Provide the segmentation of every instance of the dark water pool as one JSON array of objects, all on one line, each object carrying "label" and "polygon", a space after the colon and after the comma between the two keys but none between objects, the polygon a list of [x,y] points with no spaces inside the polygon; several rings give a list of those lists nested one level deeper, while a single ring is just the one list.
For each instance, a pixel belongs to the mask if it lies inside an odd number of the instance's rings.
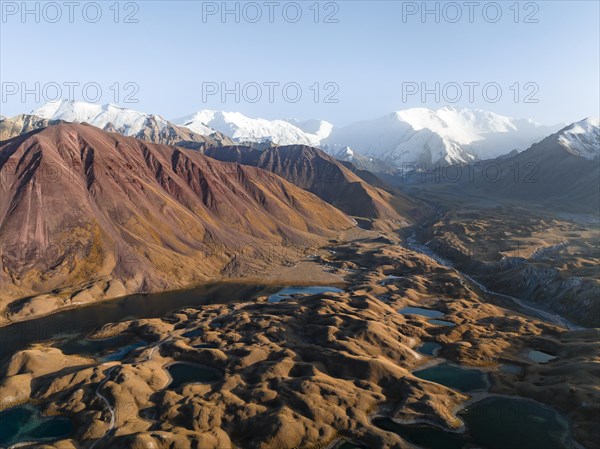
[{"label": "dark water pool", "polygon": [[11,408],[4,411],[0,412],[0,447],[7,447],[18,443],[27,442],[47,442],[62,439],[68,437],[74,430],[73,424],[70,419],[64,417],[56,416],[50,417],[42,416],[36,407],[29,405],[23,405]]},{"label": "dark water pool", "polygon": [[539,363],[543,363],[541,364],[547,363],[557,358],[556,356],[537,350],[529,350],[527,353],[527,358],[528,358],[532,361]]},{"label": "dark water pool", "polygon": [[417,351],[421,353],[422,354],[432,356],[437,356],[442,346],[440,344],[433,342],[424,342],[423,344],[418,347],[417,346]]},{"label": "dark water pool", "polygon": [[387,276],[381,282],[380,280],[380,285],[387,285],[394,282],[396,280],[403,279],[406,277],[393,275],[389,275]]},{"label": "dark water pool", "polygon": [[283,287],[233,283],[214,283],[190,289],[152,294],[138,294],[68,310],[28,321],[0,327],[0,357],[5,357],[35,342],[51,340],[83,338],[104,324],[118,322],[125,319],[162,317],[177,309],[209,304],[225,304],[251,300],[257,296],[273,294]]},{"label": "dark water pool", "polygon": [[186,332],[182,334],[183,337],[188,338],[192,338],[196,337],[201,336],[204,334],[204,330],[200,328],[192,330]]},{"label": "dark water pool", "polygon": [[268,301],[270,303],[276,303],[288,298],[293,295],[298,294],[312,295],[333,292],[333,293],[342,292],[343,290],[339,288],[331,286],[300,286],[296,287],[286,287],[269,296]]},{"label": "dark water pool", "polygon": [[455,323],[443,320],[431,319],[432,320],[428,320],[428,322],[434,325],[450,327],[453,327],[457,325]]},{"label": "dark water pool", "polygon": [[566,419],[555,410],[537,402],[521,398],[508,398],[499,396],[484,399],[473,404],[458,414],[466,426],[466,431],[462,433],[449,432],[428,424],[399,424],[388,418],[380,417],[374,419],[373,423],[382,429],[396,433],[407,441],[424,449],[452,449],[475,448],[498,449],[574,449],[575,447]]},{"label": "dark water pool", "polygon": [[143,340],[139,340],[123,346],[114,351],[110,352],[102,357],[101,356],[101,360],[106,362],[111,361],[119,361],[124,359],[130,353],[135,349],[146,346],[149,344]]},{"label": "dark water pool", "polygon": [[500,364],[499,370],[504,373],[508,374],[517,375],[521,375],[523,372],[523,368],[520,366],[514,364],[506,363],[501,365]]},{"label": "dark water pool", "polygon": [[167,368],[172,380],[168,387],[174,389],[182,385],[189,383],[208,383],[220,380],[224,376],[217,370],[207,366],[198,364],[177,362],[170,365]]},{"label": "dark water pool", "polygon": [[444,316],[445,314],[441,312],[436,310],[416,307],[405,307],[401,309],[398,312],[404,315],[417,315],[424,316],[430,318],[438,318]]},{"label": "dark water pool", "polygon": [[56,345],[64,353],[68,355],[78,355],[95,357],[103,361],[115,361],[124,359],[132,350],[145,346],[149,343],[142,340],[137,340],[133,335],[125,334],[116,336],[102,339],[93,339],[79,338],[63,341]]},{"label": "dark water pool", "polygon": [[531,449],[570,449],[575,447],[570,435],[568,421],[555,410],[535,401],[520,398],[490,397],[475,403],[459,414],[466,424],[473,440],[479,444],[491,449],[504,449],[512,447],[521,447]]},{"label": "dark water pool", "polygon": [[446,363],[442,363],[434,366],[413,372],[416,377],[443,385],[450,388],[464,392],[469,392],[477,390],[486,390],[489,386],[486,373],[480,370],[471,368],[464,368],[452,365]]},{"label": "dark water pool", "polygon": [[62,341],[55,345],[65,354],[70,355],[95,355],[103,353],[128,344],[132,339],[131,335],[125,334],[107,338],[99,339],[75,338]]}]

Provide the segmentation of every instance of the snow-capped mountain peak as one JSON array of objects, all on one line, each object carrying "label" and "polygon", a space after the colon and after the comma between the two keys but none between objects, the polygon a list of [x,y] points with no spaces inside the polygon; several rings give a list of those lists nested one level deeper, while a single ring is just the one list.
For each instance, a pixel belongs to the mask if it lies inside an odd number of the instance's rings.
[{"label": "snow-capped mountain peak", "polygon": [[319,142],[329,136],[333,128],[333,124],[329,122],[322,120],[317,120],[315,119],[302,121],[294,119],[286,119],[287,122],[295,126],[300,129],[304,132],[311,135],[315,136]]},{"label": "snow-capped mountain peak", "polygon": [[515,149],[523,150],[548,135],[560,129],[561,125],[546,127],[530,120],[516,119],[479,109],[470,109],[450,107],[444,107],[436,110],[424,108],[413,108],[394,112],[378,119],[357,123],[341,128],[335,128],[331,135],[321,143],[335,149],[348,145],[362,154],[378,157],[399,168],[406,164],[422,163],[431,164],[439,163],[446,164],[471,162],[480,159],[493,158],[510,152]]},{"label": "snow-capped mountain peak", "polygon": [[194,114],[177,119],[175,123],[186,127],[195,132],[202,134],[216,130],[228,135],[234,140],[240,142],[259,142],[270,141],[279,145],[301,144],[313,146],[318,146],[321,140],[329,134],[333,126],[327,122],[314,120],[304,122],[293,120],[268,120],[260,118],[250,118],[238,112],[229,112],[210,110],[202,110]]},{"label": "snow-capped mountain peak", "polygon": [[350,157],[354,156],[354,151],[349,147],[347,146],[342,149],[342,151],[343,153]]},{"label": "snow-capped mountain peak", "polygon": [[45,119],[54,120],[62,120],[67,122],[88,123],[99,128],[104,129],[109,125],[119,133],[129,136],[135,135],[142,131],[147,124],[148,120],[152,120],[155,126],[160,130],[164,129],[169,123],[158,115],[144,113],[120,107],[113,104],[100,105],[87,103],[64,100],[60,100],[55,102],[49,102],[31,112],[31,114]]},{"label": "snow-capped mountain peak", "polygon": [[213,133],[215,130],[205,124],[214,120],[219,111],[206,109],[193,114],[174,120],[174,123],[178,124],[182,126],[186,127],[196,133],[203,135],[207,135]]},{"label": "snow-capped mountain peak", "polygon": [[571,153],[590,160],[600,157],[600,118],[596,117],[590,117],[574,123],[560,131],[558,137],[558,142]]},{"label": "snow-capped mountain peak", "polygon": [[424,108],[414,108],[396,112],[397,118],[409,124],[417,131],[426,128],[445,138],[461,144],[468,144],[483,139],[485,134],[497,132],[509,132],[517,129],[511,118],[486,111],[477,109],[473,110],[450,107],[444,107],[437,110],[432,110]]},{"label": "snow-capped mountain peak", "polygon": [[333,154],[332,155],[337,159],[342,160],[353,161],[355,154],[354,150],[347,146],[346,146],[337,151]]}]

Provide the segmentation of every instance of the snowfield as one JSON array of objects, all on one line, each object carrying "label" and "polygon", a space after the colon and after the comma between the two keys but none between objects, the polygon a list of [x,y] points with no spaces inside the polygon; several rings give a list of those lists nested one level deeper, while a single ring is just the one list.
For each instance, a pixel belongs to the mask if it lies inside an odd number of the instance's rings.
[{"label": "snowfield", "polygon": [[111,124],[117,132],[133,137],[150,125],[163,129],[171,123],[185,127],[205,137],[218,131],[238,142],[271,142],[281,145],[301,144],[320,148],[343,160],[365,157],[371,160],[380,160],[398,169],[415,163],[432,164],[466,163],[493,158],[529,148],[533,144],[561,130],[561,144],[574,154],[590,159],[598,158],[598,118],[588,118],[565,128],[565,124],[545,126],[528,119],[516,119],[480,109],[445,107],[437,109],[415,108],[398,111],[375,119],[358,122],[339,128],[324,120],[272,120],[248,117],[241,113],[205,109],[170,122],[157,115],[143,113],[111,104],[101,105],[61,100],[43,105],[31,113],[46,119],[56,119],[72,122],[86,122],[104,129]]}]

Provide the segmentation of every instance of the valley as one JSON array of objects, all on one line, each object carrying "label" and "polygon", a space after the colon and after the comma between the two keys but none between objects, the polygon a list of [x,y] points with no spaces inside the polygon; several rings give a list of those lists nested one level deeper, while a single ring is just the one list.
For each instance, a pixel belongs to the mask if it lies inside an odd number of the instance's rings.
[{"label": "valley", "polygon": [[[226,135],[213,142],[162,123],[171,136],[190,138],[181,145],[153,131],[156,121],[134,115],[141,127],[96,126],[25,116],[0,122],[0,129],[8,138],[0,143],[1,241],[0,416],[13,430],[0,434],[0,447],[89,448],[291,448],[472,448],[503,449],[593,448],[600,435],[597,425],[600,408],[598,345],[600,228],[589,202],[595,199],[593,167],[567,189],[571,197],[559,194],[555,209],[535,202],[536,191],[505,197],[515,187],[507,181],[495,193],[481,194],[487,186],[408,182],[394,173],[372,173],[307,145],[234,145]],[[590,160],[564,150],[563,131],[544,140],[545,144],[507,158],[553,154],[560,162],[549,172],[553,176],[562,161],[585,168]]]},{"label": "valley", "polygon": [[0,2],[0,449],[600,449],[600,1],[420,2],[400,1],[214,2],[208,1]]},{"label": "valley", "polygon": [[426,246],[429,251],[442,257],[490,289],[508,295],[516,296],[585,327],[598,327],[600,314],[596,299],[600,294],[600,248],[599,243],[600,225],[591,215],[592,222],[581,216],[574,219],[562,218],[560,214],[549,214],[522,204],[495,204],[483,207],[477,202],[456,202],[456,198],[445,197],[438,204],[438,212],[434,218],[418,227],[411,236]]}]

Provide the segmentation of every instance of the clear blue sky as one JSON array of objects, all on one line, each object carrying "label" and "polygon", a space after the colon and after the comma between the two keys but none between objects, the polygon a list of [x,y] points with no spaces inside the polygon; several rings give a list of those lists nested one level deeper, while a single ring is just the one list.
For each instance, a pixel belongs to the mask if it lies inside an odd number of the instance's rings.
[{"label": "clear blue sky", "polygon": [[[408,107],[441,107],[448,103],[429,94],[423,102],[419,94],[403,98],[403,83],[424,83],[431,89],[437,81],[447,98],[454,99],[457,91],[449,83],[459,83],[463,96],[454,106],[483,108],[506,115],[531,118],[545,124],[574,121],[590,115],[599,115],[600,53],[600,16],[599,1],[519,2],[519,16],[516,24],[514,1],[500,2],[502,17],[495,23],[491,23],[497,11],[489,5],[484,18],[483,6],[491,2],[478,2],[470,24],[468,7],[459,1],[462,18],[453,24],[457,9],[440,10],[439,24],[432,13],[422,21],[420,12],[402,17],[423,2],[363,1],[320,2],[319,23],[315,23],[315,1],[300,2],[302,17],[292,24],[297,9],[286,1],[274,6],[273,24],[269,20],[269,6],[259,0],[262,17],[256,24],[244,19],[253,19],[257,11],[240,3],[240,23],[231,13],[223,23],[218,13],[203,20],[203,11],[221,7],[221,2],[179,1],[141,1],[132,6],[122,1],[118,23],[114,23],[113,1],[102,2],[102,18],[94,24],[83,19],[82,5],[74,11],[73,23],[69,23],[68,8],[60,2],[62,17],[54,24],[45,19],[54,19],[56,11],[48,8],[45,13],[27,15],[23,24],[20,10],[13,14],[15,4],[20,8],[21,2],[2,2],[0,78],[5,92],[21,82],[36,91],[34,83],[58,83],[66,95],[65,82],[96,82],[103,89],[99,103],[116,102],[110,87],[119,81],[121,95],[117,104],[174,118],[207,108],[231,111],[267,118],[324,118],[338,125],[379,116]],[[233,84],[259,83],[264,99],[252,104],[256,90],[249,84],[245,96],[238,103],[231,94],[224,103],[218,94],[203,99],[202,84],[211,82]],[[4,95],[0,110],[5,116],[28,111],[37,106],[32,94],[23,102],[19,95]],[[474,87],[474,103],[470,103],[464,82],[497,83],[503,91],[497,104],[485,99],[480,87]],[[274,87],[274,101],[269,103],[267,82],[298,83],[302,90],[301,100],[292,104],[293,87],[286,101],[280,87]],[[122,97],[133,90],[124,88],[125,82],[135,82],[140,90],[132,96],[140,103],[125,104]],[[329,81],[340,87],[333,97],[338,103],[324,103],[323,96],[334,91]],[[314,102],[314,82],[320,83],[320,99]],[[520,101],[514,102],[515,82],[519,83]],[[129,12],[139,23],[122,23]],[[524,103],[526,94],[532,94],[538,103]],[[338,23],[322,23],[328,13]],[[80,87],[75,89],[75,100],[83,99]],[[88,17],[94,19],[95,9],[87,8]],[[527,16],[538,23],[524,23]],[[47,97],[54,93],[48,86]]]}]

